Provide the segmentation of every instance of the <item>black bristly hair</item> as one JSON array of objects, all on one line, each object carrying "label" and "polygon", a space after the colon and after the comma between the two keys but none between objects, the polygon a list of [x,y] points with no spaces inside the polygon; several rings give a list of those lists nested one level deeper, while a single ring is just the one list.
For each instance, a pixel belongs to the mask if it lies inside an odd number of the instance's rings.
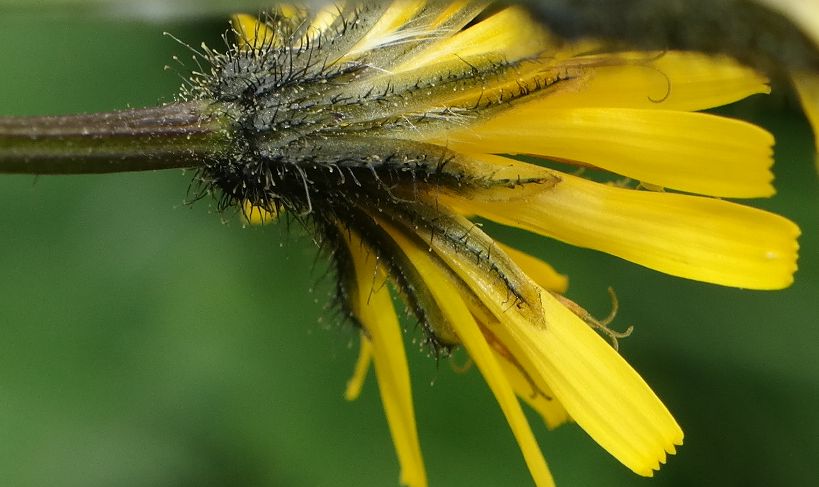
[{"label": "black bristly hair", "polygon": [[[548,70],[462,106],[443,103],[452,92],[518,79],[518,71],[541,60],[483,59],[480,70],[466,59],[423,79],[411,71],[383,78],[384,68],[436,39],[426,31],[352,55],[349,51],[361,40],[386,6],[381,3],[371,6],[346,7],[329,27],[311,36],[308,19],[284,16],[276,11],[262,15],[253,32],[244,32],[240,24],[224,34],[225,51],[192,48],[197,66],[178,96],[185,102],[208,102],[231,124],[229,151],[205,160],[197,170],[188,196],[191,201],[211,195],[220,211],[236,209],[283,214],[303,225],[329,258],[338,280],[335,309],[355,322],[350,303],[353,268],[344,243],[344,232],[355,231],[367,244],[424,332],[424,344],[436,357],[448,353],[457,340],[434,303],[424,297],[422,280],[412,274],[412,268],[370,214],[383,214],[404,228],[424,229],[432,240],[441,238],[480,263],[507,288],[509,306],[538,306],[516,287],[517,278],[494,257],[491,243],[475,241],[461,223],[417,196],[419,188],[445,187],[452,191],[467,191],[469,187],[516,186],[543,181],[498,180],[491,174],[477,174],[469,170],[470,161],[443,146],[395,137],[394,133],[440,129],[474,119],[573,77],[567,70]],[[465,20],[457,29],[472,25]]]}]

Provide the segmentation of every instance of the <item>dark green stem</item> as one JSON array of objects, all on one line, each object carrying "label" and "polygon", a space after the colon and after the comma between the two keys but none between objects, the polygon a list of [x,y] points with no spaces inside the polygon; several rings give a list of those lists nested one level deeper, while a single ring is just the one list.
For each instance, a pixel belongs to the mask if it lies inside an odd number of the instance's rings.
[{"label": "dark green stem", "polygon": [[203,162],[227,152],[230,146],[230,130],[225,112],[207,102],[170,103],[160,107],[81,115],[33,117],[0,117],[0,173],[53,174],[78,174],[124,172],[201,166]]}]

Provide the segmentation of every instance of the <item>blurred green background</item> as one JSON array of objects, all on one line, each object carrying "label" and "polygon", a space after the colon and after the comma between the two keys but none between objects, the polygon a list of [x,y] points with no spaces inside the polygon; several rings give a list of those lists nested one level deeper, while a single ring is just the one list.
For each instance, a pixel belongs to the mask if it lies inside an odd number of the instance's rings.
[{"label": "blurred green background", "polygon": [[[324,310],[332,285],[309,237],[296,227],[244,228],[238,218],[225,221],[204,201],[188,207],[183,202],[190,175],[172,171],[83,177],[0,176],[0,486],[284,486],[397,486],[398,469],[372,373],[359,402],[346,403],[341,395],[357,354],[355,333]],[[616,288],[622,308],[616,323],[637,325],[620,350],[666,402],[686,432],[686,444],[654,480],[641,479],[617,463],[572,424],[550,432],[532,415],[533,426],[560,486],[727,486],[814,485],[819,475],[819,251],[819,193],[809,129],[787,95],[749,100],[726,111],[753,119],[777,134],[777,197],[753,203],[791,217],[802,226],[800,270],[794,287],[781,292],[750,292],[685,281],[651,272],[613,258],[493,226],[492,233],[554,263],[573,280],[569,295],[601,317],[609,311],[608,285]],[[5,15],[0,11],[0,115],[60,114],[149,105],[171,98],[181,80],[162,66],[190,54],[161,32],[169,31],[192,44],[220,45],[225,19],[184,24],[136,23],[100,18]],[[421,441],[432,486],[532,485],[517,446],[495,402],[476,370],[456,374],[447,360],[436,363],[413,344],[407,336]]]}]

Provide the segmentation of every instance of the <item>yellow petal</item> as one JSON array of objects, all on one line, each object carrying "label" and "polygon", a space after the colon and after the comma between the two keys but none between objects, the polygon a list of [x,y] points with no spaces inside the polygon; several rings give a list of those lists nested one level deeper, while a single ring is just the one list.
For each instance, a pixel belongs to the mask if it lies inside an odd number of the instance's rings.
[{"label": "yellow petal", "polygon": [[364,334],[361,334],[359,355],[352,376],[348,382],[345,391],[345,399],[349,401],[355,400],[359,397],[371,363],[373,355],[372,345],[368,337]]},{"label": "yellow petal", "polygon": [[496,354],[496,360],[501,366],[509,382],[512,386],[517,396],[526,403],[541,416],[549,429],[553,429],[565,423],[570,419],[567,411],[549,388],[544,388],[541,384],[537,388],[533,388],[533,379],[526,376],[520,368],[505,358]]},{"label": "yellow petal", "polygon": [[640,475],[649,476],[666,460],[666,452],[673,453],[676,445],[682,444],[683,433],[666,408],[636,372],[599,336],[587,325],[548,294],[542,294],[547,320],[546,327],[538,327],[519,319],[520,314],[495,307],[501,323],[495,330],[519,354],[527,354],[557,398],[576,422],[597,442],[625,465]]},{"label": "yellow petal", "polygon": [[[487,62],[497,62],[501,60],[512,62],[541,53],[546,43],[546,34],[524,9],[517,7],[508,7],[456,34],[430,46],[392,70],[395,73],[426,68],[442,62],[463,63],[465,58],[483,58]],[[419,80],[425,76],[419,72]]]},{"label": "yellow petal", "polygon": [[341,14],[341,9],[339,5],[333,4],[329,4],[318,10],[312,19],[310,25],[306,30],[308,36],[312,38],[317,38],[329,29]]},{"label": "yellow petal", "polygon": [[555,172],[560,175],[561,181],[533,196],[516,199],[514,189],[505,189],[510,200],[506,202],[499,201],[497,191],[492,194],[493,201],[484,203],[476,192],[471,200],[437,196],[465,214],[477,214],[498,222],[555,238],[577,246],[596,249],[672,275],[729,286],[754,289],[781,289],[791,284],[796,267],[799,229],[793,222],[774,214],[722,200],[670,193],[640,191],[610,186]]},{"label": "yellow petal", "polygon": [[472,12],[478,12],[486,7],[489,1],[485,0],[481,1],[467,0],[453,0],[455,1],[446,2],[442,5],[433,3],[431,6],[439,7],[435,17],[429,24],[429,28],[438,28],[442,26],[447,26],[451,24],[455,21],[459,24],[463,23],[462,18],[469,18],[470,21],[475,16]]},{"label": "yellow petal", "polygon": [[800,98],[803,109],[813,129],[815,144],[819,153],[819,74],[809,73],[798,73],[793,75],[793,80]]},{"label": "yellow petal", "polygon": [[259,206],[252,205],[249,201],[245,200],[242,205],[242,213],[247,222],[253,225],[264,225],[277,220],[278,216],[277,212],[271,212]]},{"label": "yellow petal", "polygon": [[[461,27],[479,13],[485,2],[468,3],[458,12],[459,16],[451,22],[440,27],[425,25],[406,28],[406,36],[417,31],[417,38],[427,40],[400,59],[386,59],[378,65],[386,70],[383,75],[369,82],[376,92],[385,90],[406,92],[407,96],[402,108],[408,112],[425,112],[434,107],[445,107],[469,110],[479,104],[508,97],[510,93],[520,90],[523,85],[535,89],[541,78],[558,76],[556,72],[549,75],[541,74],[550,68],[550,64],[530,61],[511,67],[509,63],[538,56],[546,46],[546,34],[524,9],[515,7],[505,8],[458,32]],[[479,79],[473,75],[477,69],[491,73]]]},{"label": "yellow petal", "polygon": [[496,318],[470,289],[464,287],[460,281],[460,293],[493,350],[496,359],[503,369],[517,396],[535,410],[543,419],[549,429],[553,429],[570,420],[568,413],[543,379],[533,364],[524,356],[513,356],[511,352],[490,330],[501,326]]},{"label": "yellow petal", "polygon": [[401,484],[412,487],[423,487],[427,485],[427,481],[417,433],[412,400],[408,366],[400,327],[388,287],[383,284],[383,273],[378,269],[375,255],[366,249],[357,234],[345,230],[343,234],[349,236],[347,244],[356,274],[355,294],[352,298],[353,313],[364,328],[371,342],[376,375],[383,405],[401,467]]},{"label": "yellow petal", "polygon": [[383,226],[419,272],[442,311],[479,369],[496,398],[520,447],[535,483],[540,487],[553,486],[554,482],[515,394],[514,390],[502,368],[457,289],[450,281],[450,276],[445,273],[432,258],[428,251],[409,239],[390,225],[380,221]]},{"label": "yellow petal", "polygon": [[433,251],[450,266],[497,319],[497,324],[490,327],[492,333],[499,338],[515,358],[530,363],[575,421],[597,442],[619,460],[638,474],[650,476],[683,439],[683,433],[663,404],[627,362],[585,323],[550,294],[540,289],[545,325],[536,324],[526,318],[517,306],[509,306],[505,295],[493,291],[494,276],[487,274],[471,257],[462,255],[439,239],[430,241]]},{"label": "yellow petal", "polygon": [[772,152],[773,137],[761,128],[745,122],[707,114],[659,110],[591,108],[542,109],[539,103],[520,103],[489,120],[438,135],[435,142],[457,151],[527,154],[585,163],[652,184],[688,192],[724,197],[745,198],[773,195]]},{"label": "yellow petal", "polygon": [[368,32],[350,51],[350,55],[358,54],[378,48],[408,38],[416,37],[417,33],[410,30],[401,31],[423,8],[427,2],[423,0],[394,0],[387,8]]},{"label": "yellow petal", "polygon": [[[554,108],[610,107],[695,111],[725,105],[759,93],[769,93],[770,89],[764,76],[726,56],[708,56],[700,53],[673,51],[659,54],[655,61],[610,62],[609,66],[598,66],[590,71],[590,75],[580,86],[565,90],[558,90],[535,101],[541,109]],[[609,56],[615,61],[618,57],[628,57],[628,53],[616,53]]]},{"label": "yellow petal", "polygon": [[536,283],[545,289],[560,293],[565,293],[568,287],[568,276],[560,274],[549,264],[537,258],[512,247],[502,244],[496,240],[495,244],[513,260]]},{"label": "yellow petal", "polygon": [[238,36],[238,43],[241,48],[258,49],[264,46],[273,46],[274,34],[273,30],[254,16],[246,14],[234,14],[231,19],[232,25]]},{"label": "yellow petal", "polygon": [[296,24],[304,20],[304,19],[307,14],[307,10],[303,7],[295,4],[279,3],[277,6],[276,14],[281,18],[293,23]]}]

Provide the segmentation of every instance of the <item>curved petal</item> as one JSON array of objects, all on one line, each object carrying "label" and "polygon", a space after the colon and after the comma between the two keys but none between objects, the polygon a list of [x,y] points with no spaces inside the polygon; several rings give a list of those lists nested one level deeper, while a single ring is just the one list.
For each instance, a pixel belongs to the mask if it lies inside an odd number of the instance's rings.
[{"label": "curved petal", "polygon": [[443,272],[428,251],[415,243],[390,225],[380,220],[382,225],[423,277],[428,288],[444,314],[479,369],[496,398],[520,447],[535,483],[540,487],[554,486],[554,482],[520,405],[511,384],[460,294],[457,287],[451,283],[449,276]]},{"label": "curved petal", "polygon": [[309,26],[306,30],[306,36],[311,39],[320,37],[323,34],[336,22],[341,14],[341,8],[336,4],[330,4],[326,5],[315,12],[315,14],[311,20]]},{"label": "curved petal", "polygon": [[260,21],[257,16],[246,14],[234,14],[231,19],[232,26],[237,35],[237,41],[240,47],[247,49],[259,49],[265,46],[273,45],[274,41],[274,31],[268,27],[265,23]]},{"label": "curved petal", "polygon": [[765,211],[717,199],[669,193],[641,191],[611,186],[560,173],[560,182],[533,195],[517,199],[514,190],[506,190],[509,200],[501,202],[495,189],[491,195],[492,202],[482,202],[479,191],[473,191],[469,200],[461,197],[438,194],[438,198],[465,214],[476,214],[500,223],[513,226],[561,240],[577,246],[599,250],[672,275],[728,286],[755,289],[780,289],[791,285],[796,268],[799,228],[790,220]]},{"label": "curved petal", "polygon": [[401,330],[394,308],[388,287],[383,284],[383,273],[378,269],[375,255],[366,249],[356,233],[344,231],[349,237],[347,244],[355,271],[356,284],[352,300],[353,313],[371,340],[374,365],[382,401],[401,467],[401,484],[413,487],[423,487],[427,485],[427,481],[418,438],[412,400],[409,373]]},{"label": "curved petal", "polygon": [[472,26],[425,49],[395,68],[394,72],[400,72],[425,69],[418,72],[419,80],[429,75],[428,68],[433,67],[440,73],[440,67],[435,65],[441,63],[463,63],[463,58],[483,58],[488,62],[496,62],[500,59],[511,62],[540,54],[547,43],[547,37],[544,31],[522,7],[508,7]]},{"label": "curved petal", "polygon": [[549,389],[542,390],[543,386],[539,385],[536,390],[533,386],[532,378],[525,375],[519,366],[515,365],[508,358],[496,355],[496,359],[501,366],[509,382],[512,386],[517,396],[526,403],[541,416],[549,429],[554,429],[570,420],[568,413],[565,408]]},{"label": "curved petal", "polygon": [[489,330],[502,326],[491,312],[470,289],[466,287],[460,279],[455,279],[460,285],[461,294],[487,340],[492,348],[496,359],[503,369],[518,398],[525,402],[541,416],[549,429],[553,429],[563,424],[571,419],[567,411],[556,397],[549,386],[538,373],[535,367],[526,356],[516,356]]},{"label": "curved petal", "polygon": [[[350,51],[349,55],[354,55],[375,49],[397,41],[405,34],[395,34],[400,30],[406,26],[426,4],[426,0],[394,0],[379,17],[377,22],[372,27]],[[406,34],[414,37],[417,33]]]},{"label": "curved petal", "polygon": [[539,327],[522,320],[514,310],[504,311],[500,308],[495,309],[501,325],[493,329],[516,354],[527,355],[572,418],[597,442],[625,465],[640,475],[649,476],[666,460],[666,453],[675,453],[675,446],[683,443],[683,433],[666,408],[637,373],[600,336],[545,291],[542,296],[547,318],[546,327]]},{"label": "curved petal", "polygon": [[457,151],[468,152],[526,154],[582,162],[652,184],[688,192],[724,197],[742,198],[771,196],[774,192],[772,183],[773,137],[763,129],[745,122],[707,114],[674,111],[613,108],[590,108],[544,109],[524,103],[511,108],[491,119],[439,135],[435,142]]},{"label": "curved petal", "polygon": [[[640,58],[608,66],[600,66],[592,70],[592,74],[584,84],[575,89],[557,91],[531,102],[543,109],[560,108],[611,107],[695,111],[717,107],[743,99],[751,95],[771,92],[768,81],[764,76],[728,57],[707,55],[693,52],[670,51],[661,54],[653,61],[645,60],[646,53],[639,53]],[[628,56],[628,52],[610,55],[615,59]]]},{"label": "curved petal", "polygon": [[567,290],[569,281],[567,276],[559,273],[549,264],[539,259],[519,250],[501,243],[496,240],[495,244],[513,260],[536,283],[545,289],[564,294]]},{"label": "curved petal", "polygon": [[649,476],[665,461],[667,453],[675,453],[675,445],[682,444],[683,433],[664,405],[627,362],[585,323],[546,291],[540,290],[544,325],[533,323],[518,306],[507,306],[508,298],[493,291],[495,278],[482,270],[475,260],[461,254],[438,239],[430,242],[432,249],[459,276],[496,318],[497,322],[490,330],[516,358],[521,358],[532,364],[536,372],[548,385],[569,414],[592,438],[619,460],[638,474]]},{"label": "curved petal", "polygon": [[369,371],[373,356],[372,342],[363,332],[360,339],[360,346],[358,359],[357,359],[353,374],[348,381],[345,391],[345,399],[349,401],[356,400],[360,395],[364,382]]},{"label": "curved petal", "polygon": [[251,225],[265,225],[278,220],[279,210],[273,212],[259,206],[255,206],[246,199],[242,204],[242,215],[247,222]]}]

